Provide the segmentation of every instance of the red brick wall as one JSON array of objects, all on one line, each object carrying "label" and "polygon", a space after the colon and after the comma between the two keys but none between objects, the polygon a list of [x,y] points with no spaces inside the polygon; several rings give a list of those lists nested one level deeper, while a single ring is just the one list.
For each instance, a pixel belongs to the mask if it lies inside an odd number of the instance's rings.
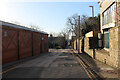
[{"label": "red brick wall", "polygon": [[[24,30],[20,29],[7,26],[3,26],[2,29],[2,62],[3,64],[6,63],[18,60],[19,59],[30,57],[30,56],[38,54],[42,52],[48,52],[48,35],[42,33],[29,31],[28,30]],[[43,39],[45,40],[41,40],[41,37],[45,38]],[[40,36],[41,35],[43,36]]]}]

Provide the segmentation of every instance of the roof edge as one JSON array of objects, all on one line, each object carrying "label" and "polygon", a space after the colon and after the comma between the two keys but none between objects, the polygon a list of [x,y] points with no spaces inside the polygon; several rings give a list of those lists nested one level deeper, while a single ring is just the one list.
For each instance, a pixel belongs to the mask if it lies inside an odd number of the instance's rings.
[{"label": "roof edge", "polygon": [[8,22],[7,22],[0,20],[1,23],[2,21],[2,25],[11,27],[16,28],[22,29],[35,32],[39,32],[45,34],[49,34],[46,32],[35,29],[30,28],[20,25]]}]

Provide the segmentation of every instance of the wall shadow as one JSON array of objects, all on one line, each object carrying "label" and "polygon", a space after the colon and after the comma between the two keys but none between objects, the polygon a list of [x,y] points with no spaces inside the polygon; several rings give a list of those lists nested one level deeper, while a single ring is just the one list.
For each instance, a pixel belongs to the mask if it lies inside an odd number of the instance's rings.
[{"label": "wall shadow", "polygon": [[[81,59],[84,63],[95,75],[98,79],[98,80],[102,80],[101,76],[95,73],[98,72],[100,72],[100,69],[97,65],[94,59],[95,59],[95,48],[91,49],[92,51],[93,49],[93,57],[89,56],[91,55],[88,55],[87,51],[86,53],[84,49],[85,49],[85,44],[84,46],[85,40],[83,38],[82,43],[82,51],[81,49],[82,53],[78,54],[81,56]],[[96,72],[93,71],[95,70]]]}]

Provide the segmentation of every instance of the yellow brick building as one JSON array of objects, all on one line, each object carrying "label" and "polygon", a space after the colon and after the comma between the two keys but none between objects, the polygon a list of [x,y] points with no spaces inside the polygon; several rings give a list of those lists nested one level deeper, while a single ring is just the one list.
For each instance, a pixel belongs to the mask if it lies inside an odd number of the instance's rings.
[{"label": "yellow brick building", "polygon": [[105,63],[116,68],[120,69],[120,0],[101,0],[100,3],[100,14],[101,22],[100,31],[102,36],[102,40],[103,48],[101,49],[95,49],[93,52],[93,49],[89,49],[89,44],[90,46],[89,40],[90,42],[89,36],[87,36],[87,33],[84,39],[84,51],[90,55],[92,57],[96,57],[94,58]]},{"label": "yellow brick building", "polygon": [[[105,50],[108,51],[108,56],[106,56],[106,59],[105,59],[107,63],[108,64],[115,67],[119,67],[119,60],[120,50],[119,52],[120,48],[119,49],[120,43],[119,44],[120,39],[120,33],[119,35],[120,31],[120,0],[101,0],[100,3],[100,9],[101,25],[101,32],[103,35],[103,45]],[[106,54],[105,52],[104,54]]]}]

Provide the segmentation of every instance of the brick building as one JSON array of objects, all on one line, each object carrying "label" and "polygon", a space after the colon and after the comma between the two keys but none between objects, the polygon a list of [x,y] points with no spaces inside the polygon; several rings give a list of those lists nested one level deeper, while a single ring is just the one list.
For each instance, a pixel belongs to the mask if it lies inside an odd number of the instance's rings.
[{"label": "brick building", "polygon": [[[84,52],[91,56],[91,57],[96,59],[104,63],[116,68],[120,69],[120,0],[100,0],[100,21],[101,19],[100,23],[101,25],[100,27],[100,31],[92,31],[87,33],[84,38],[82,42],[81,41],[80,39],[80,49],[79,49],[81,52],[81,49],[85,51]],[[74,40],[74,47],[73,47],[76,51],[78,47],[78,40]]]},{"label": "brick building", "polygon": [[48,51],[48,34],[42,31],[37,30],[33,29],[23,26],[15,24],[2,21],[0,21],[1,24],[0,29],[1,34],[2,34],[1,40],[0,44],[2,41],[1,47],[2,45],[2,51],[0,50],[2,54],[0,56],[2,60],[2,64],[4,64],[15,61],[25,58],[40,54],[41,53],[49,52]]},{"label": "brick building", "polygon": [[[88,35],[87,33],[84,39],[84,51],[91,56],[96,59],[103,62],[104,63],[114,67],[120,69],[120,0],[112,0],[114,1],[110,0],[112,1],[108,0],[101,0],[100,3],[100,14],[101,22],[100,31],[100,35],[98,38],[99,40],[99,37],[101,38],[101,40],[100,45],[98,40],[98,44],[99,47],[102,43],[102,49],[97,48],[91,49],[90,48],[90,41],[91,35],[90,37],[88,32]],[[94,35],[93,37],[95,37]]]},{"label": "brick building", "polygon": [[[108,53],[107,55],[109,56],[105,56],[106,63],[112,66],[117,67],[118,67],[119,61],[120,49],[119,45],[120,47],[120,41],[119,43],[120,39],[120,33],[119,35],[120,31],[120,1],[118,0],[109,1],[107,0],[101,0],[100,3],[100,8],[101,24],[101,32],[103,35],[103,43],[104,51],[105,49]],[[105,52],[104,54],[106,54]]]}]

